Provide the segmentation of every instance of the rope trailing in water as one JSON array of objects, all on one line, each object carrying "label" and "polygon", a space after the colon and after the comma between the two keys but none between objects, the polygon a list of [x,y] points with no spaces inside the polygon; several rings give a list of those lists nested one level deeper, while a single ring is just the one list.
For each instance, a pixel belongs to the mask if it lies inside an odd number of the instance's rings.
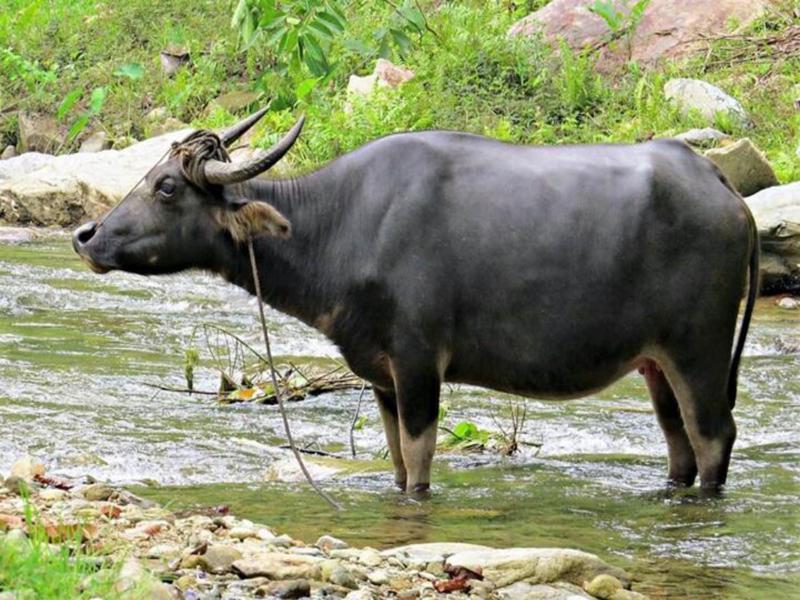
[{"label": "rope trailing in water", "polygon": [[313,489],[329,504],[338,511],[344,508],[322,489],[311,476],[294,442],[280,388],[278,384],[277,376],[272,355],[270,341],[265,318],[264,306],[253,245],[252,236],[247,241],[250,262],[258,304],[261,328],[264,340],[271,379],[282,418],[287,440],[298,464],[306,479]]}]

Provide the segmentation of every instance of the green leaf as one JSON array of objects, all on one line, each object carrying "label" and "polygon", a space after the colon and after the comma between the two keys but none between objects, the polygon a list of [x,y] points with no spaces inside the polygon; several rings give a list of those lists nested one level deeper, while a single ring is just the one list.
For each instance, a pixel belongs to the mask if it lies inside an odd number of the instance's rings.
[{"label": "green leaf", "polygon": [[407,56],[413,45],[412,40],[402,31],[398,29],[391,29],[390,31],[392,38],[398,49],[400,55],[403,57]]},{"label": "green leaf", "polygon": [[343,41],[342,44],[344,47],[358,54],[363,57],[367,57],[372,54],[372,50],[365,43],[360,40],[356,38],[348,38]]},{"label": "green leaf", "polygon": [[85,129],[88,124],[90,117],[88,114],[84,113],[73,123],[68,132],[67,139],[70,143]]},{"label": "green leaf", "polygon": [[458,437],[465,440],[474,439],[478,433],[478,429],[476,425],[471,422],[465,421],[457,424],[453,429],[453,434]]},{"label": "green leaf", "polygon": [[242,22],[248,12],[248,0],[239,0],[239,1],[234,11],[231,22],[231,27],[238,28]]},{"label": "green leaf", "polygon": [[330,28],[340,33],[345,30],[346,23],[342,21],[335,15],[331,13],[321,11],[316,14],[318,19],[325,22]]},{"label": "green leaf", "polygon": [[329,40],[333,38],[334,34],[329,27],[324,24],[321,20],[317,19],[313,20],[309,23],[309,28],[314,30],[325,38]]},{"label": "green leaf", "polygon": [[320,79],[318,78],[309,78],[302,81],[297,87],[295,91],[295,94],[298,100],[302,100],[306,96],[315,88]]},{"label": "green leaf", "polygon": [[96,115],[102,110],[107,94],[107,89],[104,87],[97,87],[92,92],[88,112],[92,115]]},{"label": "green leaf", "polygon": [[57,111],[56,116],[59,121],[63,120],[67,113],[71,110],[82,95],[82,89],[76,88],[67,94],[62,101]]},{"label": "green leaf", "polygon": [[424,33],[426,26],[425,18],[421,11],[414,6],[405,5],[397,10],[403,17],[405,19],[417,29],[419,33]]},{"label": "green leaf", "polygon": [[115,76],[128,78],[132,80],[138,80],[144,75],[144,69],[140,63],[127,63],[119,66],[113,73]]}]

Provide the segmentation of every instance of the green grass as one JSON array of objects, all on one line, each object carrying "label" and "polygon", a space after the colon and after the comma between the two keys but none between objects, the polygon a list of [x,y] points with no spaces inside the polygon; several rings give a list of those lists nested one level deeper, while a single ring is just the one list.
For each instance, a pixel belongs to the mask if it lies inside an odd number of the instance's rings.
[{"label": "green grass", "polygon": [[29,538],[11,539],[7,536],[0,536],[0,592],[13,591],[19,600],[47,600],[103,598],[116,598],[120,595],[113,591],[117,569],[97,570],[97,561],[82,548],[78,537],[59,545],[51,545],[41,521],[30,504],[26,502],[25,515]]},{"label": "green grass", "polygon": [[[800,82],[800,57],[790,56],[728,64],[725,59],[754,44],[748,40],[718,41],[710,53],[681,64],[670,63],[653,72],[633,64],[612,75],[597,75],[591,54],[559,53],[537,39],[507,39],[507,27],[544,0],[512,3],[503,0],[421,3],[438,38],[428,33],[416,42],[402,62],[415,71],[415,79],[398,89],[380,91],[369,101],[347,100],[345,90],[349,74],[370,72],[375,59],[337,46],[330,53],[337,70],[292,109],[278,109],[306,73],[286,74],[267,44],[256,43],[246,52],[237,51],[237,32],[230,27],[231,7],[213,0],[177,0],[167,3],[133,0],[124,3],[95,0],[8,0],[0,18],[0,105],[56,113],[65,96],[78,89],[82,97],[63,119],[66,128],[86,108],[91,90],[104,86],[108,92],[102,111],[91,119],[91,127],[105,129],[116,139],[140,138],[150,133],[144,115],[155,106],[166,106],[171,116],[198,126],[223,126],[238,117],[219,110],[207,115],[205,105],[219,94],[241,88],[261,92],[260,104],[276,98],[275,108],[257,129],[256,143],[267,146],[283,133],[300,111],[307,113],[307,129],[290,158],[301,169],[309,169],[376,137],[397,131],[436,128],[464,130],[522,143],[632,142],[706,125],[698,116],[681,116],[663,97],[663,83],[670,77],[698,77],[715,84],[739,99],[752,116],[756,126],[745,131],[720,122],[733,135],[750,137],[767,155],[783,182],[800,179],[800,162],[795,155],[800,129],[800,114],[795,109],[793,87]],[[347,35],[368,44],[371,34],[387,19],[387,4],[351,1]],[[747,29],[750,36],[765,37],[800,23],[790,10],[795,2],[786,2]],[[171,79],[160,74],[159,52],[171,43],[187,47],[195,64]],[[7,142],[14,142],[15,122],[9,111],[0,117],[0,136]],[[115,75],[121,64],[140,63],[144,72],[139,80]]]}]

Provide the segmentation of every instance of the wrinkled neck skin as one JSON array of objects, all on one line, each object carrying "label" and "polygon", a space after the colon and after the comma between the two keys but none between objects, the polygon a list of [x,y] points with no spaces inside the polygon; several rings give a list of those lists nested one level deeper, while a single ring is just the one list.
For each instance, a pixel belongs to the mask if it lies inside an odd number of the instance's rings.
[{"label": "wrinkled neck skin", "polygon": [[[262,297],[266,303],[313,326],[320,317],[335,306],[343,282],[336,282],[334,273],[335,251],[331,246],[336,237],[330,232],[336,227],[342,207],[336,206],[327,179],[319,174],[312,174],[301,178],[280,180],[252,180],[242,184],[238,191],[245,199],[269,202],[291,222],[292,234],[289,239],[279,239],[264,235],[253,239]],[[217,268],[213,269],[227,280],[256,295],[247,244],[229,241]]]}]

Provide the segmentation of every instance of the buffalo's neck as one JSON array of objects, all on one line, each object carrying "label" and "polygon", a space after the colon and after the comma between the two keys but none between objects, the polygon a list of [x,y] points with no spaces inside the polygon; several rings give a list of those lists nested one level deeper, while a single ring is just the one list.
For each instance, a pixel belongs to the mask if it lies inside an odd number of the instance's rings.
[{"label": "buffalo's neck", "polygon": [[[323,174],[313,174],[302,178],[281,180],[257,180],[250,182],[242,190],[247,199],[269,202],[291,222],[292,232],[290,239],[279,239],[268,236],[260,236],[254,240],[257,267],[263,300],[270,305],[315,327],[337,304],[344,283],[335,278],[335,234],[343,208],[338,205],[334,191],[335,181]],[[226,279],[255,295],[247,244],[240,244],[232,248],[232,255],[221,270]]]}]

